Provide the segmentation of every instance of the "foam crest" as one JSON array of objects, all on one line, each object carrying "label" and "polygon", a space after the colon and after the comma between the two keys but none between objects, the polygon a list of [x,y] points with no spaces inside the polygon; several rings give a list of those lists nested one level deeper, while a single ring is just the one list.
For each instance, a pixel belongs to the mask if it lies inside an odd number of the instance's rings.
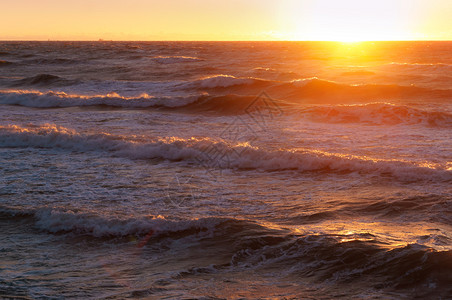
[{"label": "foam crest", "polygon": [[[176,137],[166,137],[150,140],[145,138],[132,140],[128,137],[112,135],[105,133],[97,133],[93,134],[79,133],[73,130],[52,124],[23,127],[15,125],[0,126],[0,147],[23,147],[56,148],[79,151],[105,151],[114,156],[125,157],[133,159],[161,159],[173,161],[186,161],[210,165],[214,168],[251,169],[270,171],[296,170],[300,172],[312,171],[321,172],[357,172],[365,174],[384,175],[407,181],[423,180],[432,181],[452,181],[452,170],[440,165],[431,163],[415,163],[410,161],[377,159],[370,157],[327,152],[309,149],[283,149],[272,151],[252,146],[246,143],[232,144],[227,141],[204,138],[194,138],[184,139]],[[222,154],[220,161],[213,160],[209,154],[214,149]],[[227,160],[221,159],[227,156]]]},{"label": "foam crest", "polygon": [[75,213],[71,211],[64,212],[50,209],[40,209],[34,214],[35,222],[35,226],[40,229],[53,233],[64,232],[70,232],[80,234],[85,234],[97,237],[107,237],[116,236],[118,237],[132,235],[146,235],[150,233],[156,235],[161,235],[183,231],[191,231],[198,232],[202,230],[212,230],[219,224],[226,220],[219,218],[192,219],[186,220],[168,220],[161,216],[150,216],[138,218],[124,219],[103,217],[86,214]]},{"label": "foam crest", "polygon": [[141,236],[152,234],[157,236],[168,235],[179,232],[185,232],[192,234],[202,231],[206,231],[211,232],[218,226],[226,222],[236,221],[231,219],[223,218],[209,217],[197,219],[169,219],[160,215],[151,215],[132,218],[123,218],[115,216],[111,216],[86,213],[47,207],[32,209],[0,207],[0,216],[9,220],[20,219],[32,219],[34,227],[47,232],[54,233],[72,233],[85,235],[89,235],[95,237],[121,237],[130,235]]},{"label": "foam crest", "polygon": [[115,93],[111,93],[104,95],[95,95],[91,96],[74,94],[69,94],[62,92],[55,92],[53,91],[45,92],[25,90],[0,90],[0,104],[17,105],[29,107],[42,108],[72,107],[79,106],[108,106],[126,108],[130,108],[167,107],[175,107],[184,106],[197,100],[200,96],[174,97],[155,97],[144,93],[137,97],[125,97]]},{"label": "foam crest", "polygon": [[290,81],[291,84],[298,87],[304,87],[308,85],[308,84],[317,83],[332,84],[336,84],[336,83],[332,81],[322,80],[317,77],[312,77],[308,78],[305,78],[297,79]]},{"label": "foam crest", "polygon": [[[162,216],[146,216],[134,218],[121,218],[63,211],[46,207],[25,213],[20,211],[10,212],[0,209],[0,215],[10,222],[19,217],[31,220],[33,227],[48,233],[71,234],[93,237],[100,242],[110,238],[138,237],[137,247],[142,247],[152,243],[152,248],[161,247],[159,240],[167,238],[176,239],[191,237],[196,243],[197,251],[202,254],[214,251],[222,254],[225,260],[218,260],[209,268],[209,272],[215,272],[224,268],[239,270],[255,270],[272,268],[283,271],[287,275],[306,275],[321,282],[348,282],[359,278],[358,284],[380,278],[394,286],[403,286],[411,289],[421,285],[434,283],[439,286],[448,287],[450,282],[451,251],[439,251],[416,243],[388,248],[377,236],[367,232],[348,234],[304,233],[291,234],[291,231],[270,223],[265,225],[242,219],[210,217],[195,219],[170,220]],[[188,243],[173,243],[170,250],[175,252],[188,250],[192,245]],[[178,278],[196,273],[197,267],[178,273]],[[160,251],[168,251],[168,246],[164,245]]]},{"label": "foam crest", "polygon": [[221,74],[223,75],[218,75],[206,77],[200,79],[193,82],[194,85],[203,88],[223,88],[235,86],[240,85],[250,85],[256,82],[258,80],[250,77],[248,78],[241,78],[230,75],[225,75]]},{"label": "foam crest", "polygon": [[184,63],[197,62],[204,61],[201,59],[196,57],[184,56],[155,56],[150,58],[157,63],[163,64],[167,64]]}]

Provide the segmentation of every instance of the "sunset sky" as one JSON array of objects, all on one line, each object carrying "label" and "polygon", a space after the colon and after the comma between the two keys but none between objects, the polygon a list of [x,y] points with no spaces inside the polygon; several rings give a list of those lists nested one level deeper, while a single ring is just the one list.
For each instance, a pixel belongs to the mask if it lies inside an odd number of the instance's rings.
[{"label": "sunset sky", "polygon": [[376,1],[358,0],[232,0],[225,1],[211,0],[168,0],[164,1],[150,0],[24,0],[2,0],[0,15],[0,40],[95,40],[99,39],[126,40],[332,40],[349,41],[372,40],[452,40],[452,0],[380,0]]}]

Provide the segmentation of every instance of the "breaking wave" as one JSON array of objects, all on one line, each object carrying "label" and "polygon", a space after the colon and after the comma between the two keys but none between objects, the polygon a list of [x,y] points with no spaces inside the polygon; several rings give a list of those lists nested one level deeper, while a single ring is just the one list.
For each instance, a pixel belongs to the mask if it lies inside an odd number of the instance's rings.
[{"label": "breaking wave", "polygon": [[315,77],[292,81],[292,83],[280,85],[289,91],[288,96],[299,96],[302,98],[312,98],[317,99],[322,98],[326,99],[362,100],[367,100],[387,98],[391,99],[400,98],[438,97],[442,98],[452,94],[452,90],[434,90],[413,86],[404,86],[393,84],[382,85],[380,84],[366,84],[352,85],[340,83],[332,81],[324,80]]},{"label": "breaking wave", "polygon": [[[187,112],[208,112],[227,115],[237,115],[245,113],[245,109],[255,100],[254,96],[227,95],[221,96],[210,96],[205,94],[190,96],[160,96],[162,97],[151,96],[145,93],[136,97],[125,97],[115,93],[111,93],[103,95],[94,95],[90,96],[73,94],[68,94],[64,92],[56,92],[54,91],[44,92],[28,90],[0,90],[0,104],[21,106],[37,108],[54,108],[77,107],[103,106],[121,108],[164,108],[181,109]],[[281,102],[280,105],[287,105]]]},{"label": "breaking wave", "polygon": [[[209,112],[224,115],[237,115],[244,114],[247,109],[257,97],[233,94],[214,96],[205,94],[189,96],[168,96],[156,97],[145,94],[135,97],[126,97],[113,93],[102,95],[94,95],[90,96],[73,94],[67,94],[63,92],[44,92],[24,90],[0,90],[0,104],[15,105],[38,108],[52,108],[75,107],[104,106],[123,108],[167,108],[180,109],[186,112]],[[286,101],[274,100],[275,105],[277,105],[287,113],[301,115],[312,121],[335,123],[361,123],[371,125],[413,125],[420,124],[425,126],[452,127],[452,114],[442,111],[428,111],[409,106],[382,102],[348,105],[314,105],[308,106]]]},{"label": "breaking wave", "polygon": [[208,229],[212,230],[219,224],[226,221],[226,219],[220,218],[210,218],[190,220],[168,220],[161,216],[150,216],[133,219],[128,219],[108,218],[86,213],[77,213],[70,211],[62,211],[49,208],[45,208],[34,210],[20,210],[8,208],[4,208],[0,210],[0,216],[19,219],[30,218],[34,219],[34,227],[52,233],[72,233],[85,235],[89,235],[95,237],[121,237],[131,235],[143,236],[151,232],[157,235],[165,235],[169,233],[173,233],[185,231],[194,232]]},{"label": "breaking wave", "polygon": [[[291,149],[271,151],[253,146],[247,143],[230,143],[224,140],[215,140],[208,138],[193,138],[185,139],[174,137],[157,138],[150,140],[144,137],[132,140],[124,136],[119,136],[102,133],[89,134],[85,133],[79,133],[73,130],[51,124],[23,127],[15,125],[0,126],[0,147],[21,147],[54,148],[85,152],[90,151],[108,151],[114,156],[126,157],[133,159],[160,159],[172,161],[184,161],[201,163],[210,165],[214,168],[235,169],[253,169],[269,171],[280,171],[295,170],[301,172],[354,172],[392,177],[404,181],[426,180],[431,181],[452,181],[452,170],[446,166],[429,163],[420,164],[408,161],[398,160],[389,160],[304,149]],[[208,153],[213,147],[229,158],[227,159],[212,160]]]},{"label": "breaking wave", "polygon": [[[447,99],[452,97],[452,90],[434,90],[412,86],[386,85],[351,85],[314,78],[307,78],[288,82],[262,79],[251,77],[235,77],[231,75],[216,75],[185,82],[178,81],[161,83],[165,90],[177,91],[181,94],[210,94],[212,98],[206,97],[214,101],[227,102],[233,106],[244,106],[239,102],[247,97],[256,96],[264,90],[275,99],[296,105],[309,103],[314,104],[326,104],[347,103],[369,103],[399,99],[413,100],[426,98]],[[92,96],[70,95],[60,92],[49,92],[11,91],[11,98],[6,95],[8,91],[2,91],[2,98],[10,98],[5,103],[35,107],[49,107],[46,102],[57,103],[55,97],[61,98],[61,103],[56,104],[55,107],[82,106],[92,105],[87,101],[75,101],[76,98],[108,99],[109,95]],[[69,85],[80,82],[49,74],[40,74],[35,76],[17,80],[12,83],[12,87],[27,86],[39,88],[47,88],[53,86]],[[115,100],[120,99],[129,100],[125,97],[121,97],[116,94],[113,106],[122,107],[129,107],[131,101],[126,101],[124,105]],[[163,100],[159,105],[171,107],[186,105],[190,103],[182,99],[186,97],[179,97],[182,101],[177,105],[173,104],[165,105]],[[21,99],[11,100],[17,95],[28,99],[35,98],[39,93],[41,103]],[[158,89],[158,81],[147,84],[135,84],[150,89]],[[110,105],[107,100],[100,105]],[[143,103],[143,106],[138,107],[155,106]],[[108,82],[107,86],[118,82]],[[52,98],[51,102],[43,98]],[[123,81],[118,85],[124,85]]]},{"label": "breaking wave", "polygon": [[170,107],[184,106],[197,100],[200,96],[174,97],[157,97],[151,96],[145,93],[137,97],[124,97],[114,93],[103,95],[88,96],[84,95],[68,94],[61,92],[45,92],[21,90],[8,90],[4,91],[0,91],[0,104],[17,105],[29,107],[42,108],[74,107],[79,106],[106,106],[126,108]]},{"label": "breaking wave", "polygon": [[[73,234],[94,237],[101,243],[104,238],[118,238],[132,236],[138,236],[137,246],[141,248],[152,242],[154,249],[159,241],[166,238],[179,239],[189,236],[197,241],[198,251],[209,253],[222,253],[215,260],[215,264],[204,270],[197,268],[178,272],[178,277],[184,277],[199,271],[214,272],[224,269],[239,270],[269,268],[276,269],[288,275],[302,276],[320,282],[334,282],[343,283],[353,280],[355,284],[373,285],[375,288],[416,289],[425,294],[430,294],[439,287],[443,291],[450,291],[450,268],[452,268],[452,251],[439,251],[417,244],[388,248],[375,236],[369,233],[339,234],[295,234],[289,230],[276,226],[267,227],[256,222],[242,219],[212,217],[208,218],[177,220],[169,220],[162,216],[150,216],[138,218],[122,219],[97,216],[86,213],[77,213],[46,208],[24,211],[2,208],[0,212],[0,220],[28,219],[34,228],[53,234]],[[184,251],[184,247],[191,247],[185,243],[177,243],[171,251]]]},{"label": "breaking wave", "polygon": [[[224,88],[236,86],[245,86],[254,84],[260,82],[266,82],[263,80],[250,77],[246,78],[240,78],[230,75],[216,75],[214,76],[205,77],[195,81],[189,83],[190,87],[206,88],[211,89],[220,88]],[[271,84],[271,82],[269,81],[266,83]]]},{"label": "breaking wave", "polygon": [[447,90],[431,89],[414,86],[405,86],[393,84],[384,85],[380,84],[361,84],[353,85],[320,79],[316,77],[293,80],[289,82],[285,81],[269,80],[251,77],[237,77],[230,75],[215,75],[188,82],[186,87],[190,88],[205,89],[211,92],[218,92],[239,93],[245,95],[255,95],[264,90],[269,94],[279,99],[283,99],[286,101],[299,102],[307,100],[315,100],[320,103],[331,101],[359,102],[378,101],[382,99],[419,99],[430,98],[447,99],[452,97],[452,90]]}]

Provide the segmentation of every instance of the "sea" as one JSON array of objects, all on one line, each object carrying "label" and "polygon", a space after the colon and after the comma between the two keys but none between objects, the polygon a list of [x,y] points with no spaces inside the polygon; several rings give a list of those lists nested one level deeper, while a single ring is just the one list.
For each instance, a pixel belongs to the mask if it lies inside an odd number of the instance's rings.
[{"label": "sea", "polygon": [[320,42],[0,42],[0,299],[21,299],[452,299],[452,42],[368,42],[356,43]]}]

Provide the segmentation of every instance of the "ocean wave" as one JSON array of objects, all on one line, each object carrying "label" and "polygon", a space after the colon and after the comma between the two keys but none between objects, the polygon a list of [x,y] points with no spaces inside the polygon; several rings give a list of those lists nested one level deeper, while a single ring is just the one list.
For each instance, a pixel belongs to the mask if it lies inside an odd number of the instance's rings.
[{"label": "ocean wave", "polygon": [[257,67],[252,69],[255,71],[264,72],[276,72],[277,70],[273,68],[265,67]]},{"label": "ocean wave", "polygon": [[[320,79],[316,77],[306,78],[291,81],[289,85],[298,88],[292,92],[296,92],[306,97],[338,97],[361,98],[366,99],[378,97],[384,97],[399,96],[397,97],[407,96],[426,95],[424,94],[430,90],[414,86],[404,86],[393,84],[384,85],[382,84],[346,84],[328,80]],[[285,83],[284,87],[288,87]]]},{"label": "ocean wave", "polygon": [[237,77],[230,75],[221,74],[205,77],[204,77],[191,81],[189,81],[179,87],[187,89],[194,89],[204,91],[218,95],[224,96],[225,93],[229,94],[256,95],[263,91],[275,86],[279,86],[282,82],[273,80],[269,80],[252,77]]},{"label": "ocean wave", "polygon": [[[384,217],[393,218],[411,212],[417,214],[420,212],[428,211],[430,216],[434,210],[445,217],[448,216],[452,216],[452,202],[451,204],[452,196],[450,195],[434,195],[420,196],[421,195],[404,198],[388,199],[381,200],[376,200],[369,202],[352,204],[341,208],[341,210],[350,212],[354,211],[361,215],[363,214],[380,215]],[[441,221],[442,217],[438,217],[436,221]],[[450,224],[450,220],[446,223]]]},{"label": "ocean wave", "polygon": [[67,232],[88,235],[95,237],[122,237],[130,235],[143,236],[148,235],[150,232],[156,236],[166,236],[184,232],[189,235],[194,234],[201,231],[212,230],[218,225],[227,220],[222,218],[210,218],[187,220],[168,220],[161,216],[149,216],[136,219],[133,218],[129,219],[107,218],[85,214],[75,213],[71,211],[65,212],[49,209],[39,209],[33,215],[35,222],[35,227],[51,233],[62,233]]},{"label": "ocean wave", "polygon": [[[106,106],[120,108],[159,108],[178,109],[185,112],[194,112],[201,113],[206,112],[224,115],[240,115],[245,113],[247,107],[253,103],[255,96],[231,94],[217,96],[204,94],[189,96],[165,96],[157,97],[144,94],[134,97],[126,97],[113,93],[89,96],[50,91],[44,92],[25,90],[0,90],[0,104],[15,105],[37,108],[86,107],[93,106]],[[452,127],[452,114],[447,112],[422,110],[411,106],[380,102],[348,105],[342,104],[337,105],[307,106],[287,101],[275,100],[274,101],[287,114],[301,115],[311,121],[334,123],[361,123],[369,125],[417,125],[443,127]]]},{"label": "ocean wave", "polygon": [[[116,93],[111,93],[104,95],[97,95],[91,96],[72,94],[67,94],[63,92],[52,92],[54,91],[45,92],[22,90],[0,90],[0,104],[15,105],[38,108],[46,108],[98,106],[106,106],[126,108],[138,108],[161,107],[174,107],[185,106],[198,100],[200,96],[174,97],[157,97],[151,96],[145,93],[137,97],[125,97],[121,96]],[[41,80],[37,79],[38,83]]]},{"label": "ocean wave", "polygon": [[184,63],[197,62],[204,61],[201,59],[196,57],[184,56],[154,56],[149,58],[156,62],[162,64],[169,64]]},{"label": "ocean wave", "polygon": [[381,99],[417,99],[430,98],[447,99],[452,97],[452,90],[431,89],[414,86],[406,86],[394,84],[348,84],[321,79],[315,77],[298,79],[290,81],[269,80],[251,77],[237,77],[230,75],[216,75],[188,82],[185,86],[186,88],[207,89],[210,93],[219,92],[238,93],[246,95],[255,95],[263,90],[272,95],[276,98],[297,103],[308,100],[314,100],[319,103],[324,103],[342,101],[346,103],[355,102],[381,101]]},{"label": "ocean wave", "polygon": [[142,237],[151,234],[156,237],[182,237],[183,234],[188,235],[192,235],[202,232],[208,232],[210,236],[213,231],[221,227],[237,232],[243,230],[266,229],[253,221],[242,220],[223,217],[210,217],[191,219],[169,219],[160,215],[151,215],[134,218],[120,218],[112,216],[102,216],[90,214],[45,207],[34,209],[29,209],[5,207],[0,207],[0,218],[8,221],[25,219],[33,221],[33,227],[50,233],[69,233],[81,235],[86,235],[99,238],[106,237],[123,237],[131,235]]},{"label": "ocean wave", "polygon": [[74,82],[55,75],[49,74],[38,74],[38,75],[30,77],[28,77],[15,81],[12,86],[37,86],[44,87],[54,85],[59,85],[70,84]]},{"label": "ocean wave", "polygon": [[[290,230],[274,225],[268,226],[244,219],[209,217],[204,218],[171,220],[161,216],[149,216],[126,219],[65,211],[45,207],[24,212],[20,210],[0,208],[0,222],[27,219],[33,228],[52,234],[62,234],[79,235],[96,238],[101,243],[106,238],[126,238],[131,236],[138,237],[137,246],[141,248],[151,243],[155,249],[160,240],[168,238],[173,240],[189,237],[197,241],[198,251],[221,253],[215,260],[215,264],[204,270],[208,273],[223,269],[231,269],[236,271],[266,269],[278,270],[286,275],[299,276],[320,282],[346,283],[352,280],[354,284],[362,284],[379,289],[413,289],[425,296],[438,290],[450,292],[450,270],[452,266],[452,251],[440,251],[418,244],[412,244],[390,247],[370,233],[336,234],[295,234]],[[177,243],[171,251],[185,251],[187,247],[192,247],[190,243]],[[178,272],[177,277],[184,277],[200,271],[199,268]]]},{"label": "ocean wave", "polygon": [[[374,198],[338,205],[337,207],[322,211],[304,212],[298,212],[290,217],[282,216],[279,220],[282,224],[297,225],[303,225],[347,218],[354,215],[377,217],[393,221],[397,219],[403,222],[408,219],[407,216],[412,220],[421,217],[429,216],[435,223],[451,224],[452,218],[452,196],[448,195],[438,195],[432,194],[430,195],[420,195],[408,197],[393,197],[382,199],[378,196]],[[451,240],[444,236],[438,236],[438,244],[445,245],[450,244]],[[446,243],[439,242],[446,239]]]},{"label": "ocean wave", "polygon": [[[452,171],[445,166],[429,163],[416,163],[407,161],[378,159],[367,157],[305,149],[290,149],[270,151],[253,146],[247,143],[231,143],[225,140],[215,140],[208,138],[193,138],[185,139],[173,137],[156,138],[152,140],[148,138],[142,140],[138,139],[132,140],[127,137],[100,133],[90,134],[77,132],[73,130],[52,124],[32,125],[25,127],[14,125],[0,126],[0,147],[22,147],[55,148],[77,151],[107,151],[114,156],[125,157],[133,159],[160,159],[172,161],[187,161],[222,169],[249,169],[271,171],[280,171],[295,170],[301,172],[356,172],[390,177],[405,181],[416,181],[420,180],[435,181],[452,181]],[[212,159],[208,152],[213,148],[223,154],[218,160]]]},{"label": "ocean wave", "polygon": [[311,119],[317,121],[337,123],[363,123],[377,125],[384,125],[405,124],[409,125],[420,124],[431,126],[448,127],[452,126],[452,114],[446,112],[436,111],[427,111],[404,105],[397,105],[389,103],[367,103],[369,104],[346,105],[318,106],[314,106],[303,110],[303,114],[307,115]]},{"label": "ocean wave", "polygon": [[231,75],[226,75],[220,74],[222,75],[216,75],[202,78],[189,83],[190,87],[207,88],[211,89],[218,88],[225,88],[235,86],[246,85],[250,85],[256,83],[259,79],[249,77],[247,78],[236,77]]},{"label": "ocean wave", "polygon": [[[437,90],[411,86],[387,85],[368,84],[364,85],[352,85],[319,79],[315,77],[289,81],[269,80],[251,77],[237,77],[230,75],[215,75],[190,81],[179,81],[159,83],[155,82],[129,83],[138,87],[155,89],[177,91],[186,94],[208,94],[214,97],[223,97],[221,101],[236,96],[245,97],[256,96],[264,90],[275,99],[295,105],[306,104],[370,103],[384,100],[388,102],[392,99],[403,99],[412,100],[428,98],[445,99],[452,97],[452,90]],[[69,85],[80,82],[49,74],[40,74],[35,76],[17,80],[10,87],[15,88],[22,86],[28,87],[47,88],[55,86]],[[124,82],[104,82],[105,86],[124,85]],[[232,105],[241,106],[239,97],[235,97],[238,101],[227,100]],[[66,100],[64,106],[70,106]],[[113,106],[124,106],[117,103]],[[181,106],[188,103],[182,101]],[[98,98],[101,96],[94,96],[92,98]],[[86,98],[88,96],[78,96]]]},{"label": "ocean wave", "polygon": [[411,290],[413,294],[426,296],[434,294],[441,290],[444,295],[451,292],[450,283],[450,274],[452,251],[436,251],[430,248],[417,244],[412,244],[389,250],[381,247],[374,236],[366,233],[352,236],[342,235],[331,236],[327,235],[310,235],[294,238],[288,241],[269,236],[249,237],[247,242],[235,242],[236,251],[230,263],[234,269],[254,269],[267,268],[284,270],[285,274],[312,279],[316,282],[339,283],[346,283],[353,282],[354,286],[362,285],[366,287],[371,286],[376,289]]},{"label": "ocean wave", "polygon": [[[103,106],[117,108],[156,108],[179,109],[184,112],[211,113],[223,115],[237,115],[244,114],[247,107],[255,100],[255,96],[242,96],[233,94],[221,96],[211,96],[207,94],[203,94],[190,96],[164,96],[158,97],[145,94],[135,97],[125,97],[113,92],[108,94],[87,96],[54,91],[44,92],[29,90],[0,90],[0,104],[21,106],[37,108],[55,108],[80,107]],[[279,106],[287,106],[287,103],[279,101]]]},{"label": "ocean wave", "polygon": [[293,80],[299,78],[299,74],[293,71],[285,71],[267,67],[257,67],[250,70],[250,73],[267,77],[270,77],[274,79],[279,81],[283,81],[287,80],[288,81]]}]

